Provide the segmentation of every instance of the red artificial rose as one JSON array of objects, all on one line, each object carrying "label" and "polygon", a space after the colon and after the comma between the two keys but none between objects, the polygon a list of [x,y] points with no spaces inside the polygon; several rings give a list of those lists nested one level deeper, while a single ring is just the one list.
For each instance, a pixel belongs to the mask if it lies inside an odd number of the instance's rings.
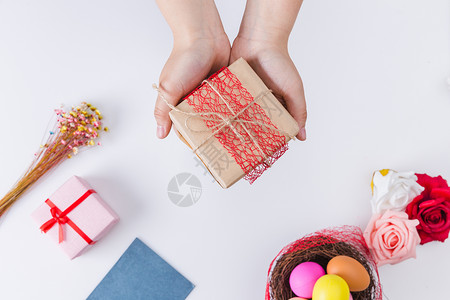
[{"label": "red artificial rose", "polygon": [[436,240],[443,242],[448,238],[450,229],[450,188],[447,183],[447,181],[440,176],[436,177],[431,177],[425,174],[416,174],[419,184],[424,187],[424,191],[410,202],[406,208],[406,212],[410,219],[418,219],[419,223],[417,229],[421,239],[421,244],[423,244]]}]

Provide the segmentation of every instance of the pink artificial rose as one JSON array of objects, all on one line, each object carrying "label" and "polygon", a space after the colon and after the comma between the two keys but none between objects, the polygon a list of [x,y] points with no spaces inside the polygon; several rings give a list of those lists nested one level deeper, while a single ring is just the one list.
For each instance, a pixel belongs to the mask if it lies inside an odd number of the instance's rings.
[{"label": "pink artificial rose", "polygon": [[380,266],[386,264],[394,264],[407,259],[416,257],[416,247],[420,242],[420,237],[417,231],[416,227],[420,222],[417,220],[409,220],[407,214],[403,212],[392,211],[388,210],[382,214],[374,214],[363,234],[367,244],[375,259],[379,267]]}]

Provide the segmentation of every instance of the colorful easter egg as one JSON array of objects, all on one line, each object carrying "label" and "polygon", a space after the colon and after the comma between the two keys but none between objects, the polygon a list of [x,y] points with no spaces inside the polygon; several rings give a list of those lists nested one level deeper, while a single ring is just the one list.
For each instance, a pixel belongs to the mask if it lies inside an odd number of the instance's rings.
[{"label": "colorful easter egg", "polygon": [[313,289],[312,300],[350,300],[350,293],[349,288],[347,284],[344,279],[343,279],[337,275],[327,274],[318,279]]},{"label": "colorful easter egg", "polygon": [[314,286],[317,280],[325,274],[325,270],[318,264],[314,262],[305,262],[300,264],[294,268],[290,275],[289,281],[291,289],[296,296],[304,298],[311,298],[312,296]]},{"label": "colorful easter egg", "polygon": [[371,279],[369,274],[365,267],[359,262],[355,259],[348,256],[336,256],[330,260],[327,266],[327,274],[332,274],[337,275],[344,279],[347,283],[351,292],[357,292],[365,290],[370,284]]}]

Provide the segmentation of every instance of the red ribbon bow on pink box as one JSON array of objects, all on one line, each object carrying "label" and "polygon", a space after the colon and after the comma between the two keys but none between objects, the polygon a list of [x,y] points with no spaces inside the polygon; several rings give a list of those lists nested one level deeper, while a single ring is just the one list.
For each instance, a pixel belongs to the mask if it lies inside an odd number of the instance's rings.
[{"label": "red ribbon bow on pink box", "polygon": [[50,211],[52,215],[52,219],[51,219],[46,222],[39,228],[45,233],[57,223],[59,227],[59,244],[64,240],[64,230],[62,225],[67,224],[73,228],[88,244],[94,244],[95,242],[90,239],[71,219],[66,216],[70,212],[88,197],[95,192],[93,189],[90,189],[73,203],[73,204],[63,211],[61,211],[49,198],[44,202],[50,207]]},{"label": "red ribbon bow on pink box", "polygon": [[35,211],[32,216],[39,225],[42,232],[56,241],[64,252],[72,259],[78,256],[106,234],[119,219],[117,215],[90,186],[86,181],[79,177],[73,176],[64,184]]}]

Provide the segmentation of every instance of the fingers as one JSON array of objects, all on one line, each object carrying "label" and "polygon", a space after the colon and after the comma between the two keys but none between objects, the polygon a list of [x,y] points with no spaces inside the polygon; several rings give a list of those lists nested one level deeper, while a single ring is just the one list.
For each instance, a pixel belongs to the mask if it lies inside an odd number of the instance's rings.
[{"label": "fingers", "polygon": [[300,140],[305,141],[307,136],[305,127],[307,118],[307,110],[304,92],[303,85],[300,76],[298,76],[297,80],[293,80],[286,89],[283,97],[286,103],[287,108],[290,113],[297,122],[299,126],[299,132],[296,137]]},{"label": "fingers", "polygon": [[[157,124],[157,128],[156,133],[157,137],[161,139],[165,138],[169,134],[171,127],[171,121],[169,115],[171,109],[166,103],[166,101],[171,105],[176,106],[181,96],[177,96],[176,93],[170,93],[171,89],[166,87],[168,85],[160,81],[159,90],[154,111],[154,116]],[[165,102],[162,97],[166,100]]]},{"label": "fingers", "polygon": [[271,47],[268,48],[263,45],[251,46],[253,45],[245,45],[248,41],[244,39],[240,39],[233,44],[231,60],[242,55],[245,58],[267,86],[280,101],[284,106],[285,104],[289,112],[299,125],[299,132],[296,137],[300,140],[305,141],[307,136],[305,127],[307,116],[306,104],[302,80],[298,72],[287,51],[282,49]]},{"label": "fingers", "polygon": [[158,94],[154,110],[154,115],[157,125],[156,136],[161,139],[166,138],[170,131],[172,123],[169,116],[171,109],[169,105],[176,106],[180,100],[185,94],[185,88],[182,80],[187,67],[182,59],[177,55],[172,53],[165,65],[161,73],[160,78]]},{"label": "fingers", "polygon": [[158,138],[163,139],[169,134],[172,123],[169,116],[171,109],[169,105],[176,106],[184,96],[200,84],[202,79],[206,77],[211,68],[212,63],[205,63],[202,54],[197,51],[174,51],[166,63],[160,75],[159,91],[154,110],[154,116],[156,120],[157,126],[156,134]]},{"label": "fingers", "polygon": [[[154,115],[157,125],[156,136],[161,139],[166,138],[170,131],[172,123],[169,116],[171,109],[169,105],[176,106],[185,93],[182,78],[173,74],[179,74],[185,67],[176,54],[175,57],[171,56],[166,63],[161,73],[158,94],[154,111]],[[174,70],[178,69],[178,73]]]}]

